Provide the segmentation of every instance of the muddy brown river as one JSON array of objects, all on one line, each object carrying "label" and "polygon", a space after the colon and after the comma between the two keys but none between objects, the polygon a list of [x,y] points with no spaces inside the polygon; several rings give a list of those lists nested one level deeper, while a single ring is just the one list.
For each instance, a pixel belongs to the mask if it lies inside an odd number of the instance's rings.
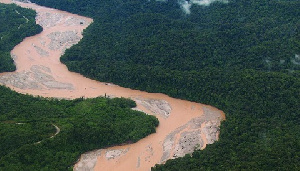
[{"label": "muddy brown river", "polygon": [[[220,122],[225,119],[224,113],[214,107],[188,101],[176,99],[160,93],[151,93],[125,88],[109,83],[98,82],[85,77],[77,73],[68,71],[67,67],[60,62],[60,57],[66,49],[79,42],[82,37],[82,31],[94,20],[84,17],[57,10],[39,6],[35,4],[29,3],[13,2],[20,6],[33,9],[37,12],[36,23],[43,27],[42,33],[25,39],[12,50],[11,54],[17,67],[15,72],[0,74],[0,84],[8,87],[20,93],[46,97],[64,98],[71,99],[82,97],[89,98],[101,96],[112,97],[123,97],[133,99],[137,104],[136,110],[142,111],[148,114],[154,115],[158,118],[160,123],[156,130],[156,133],[150,135],[136,143],[108,148],[104,149],[100,149],[83,154],[78,162],[74,167],[74,170],[114,170],[147,171],[156,164],[163,163],[167,160],[183,156],[188,153],[192,153],[194,149],[204,149],[207,144],[211,144],[218,140]],[[11,3],[11,0],[0,0],[1,3]]]}]

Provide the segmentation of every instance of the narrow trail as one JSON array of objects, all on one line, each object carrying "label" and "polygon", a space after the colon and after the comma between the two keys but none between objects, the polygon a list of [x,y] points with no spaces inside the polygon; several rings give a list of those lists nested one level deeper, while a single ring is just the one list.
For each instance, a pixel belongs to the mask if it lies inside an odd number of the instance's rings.
[{"label": "narrow trail", "polygon": [[56,129],[56,133],[52,136],[49,138],[54,138],[56,136],[60,133],[60,129],[57,125],[53,124],[52,124],[55,128]]},{"label": "narrow trail", "polygon": [[[11,54],[17,67],[15,72],[0,74],[0,84],[4,85],[20,93],[36,95],[46,97],[64,98],[71,99],[82,97],[89,98],[101,96],[120,97],[130,98],[137,102],[137,106],[136,110],[140,110],[146,113],[154,115],[158,118],[160,123],[156,130],[156,133],[150,135],[134,144],[119,146],[97,150],[83,154],[78,163],[74,166],[74,170],[136,170],[147,171],[157,163],[162,163],[169,159],[179,157],[192,152],[195,148],[204,149],[206,145],[218,140],[220,122],[226,118],[223,112],[213,107],[201,104],[173,98],[160,93],[149,93],[122,87],[108,83],[104,83],[89,79],[77,73],[70,72],[65,65],[60,63],[60,57],[66,49],[79,42],[82,37],[81,33],[93,20],[88,18],[53,9],[43,7],[30,3],[15,2],[18,6],[34,9],[37,13],[36,22],[43,27],[42,33],[25,39],[12,50]],[[0,0],[0,2],[10,3],[10,0]]]},{"label": "narrow trail", "polygon": [[[48,138],[53,138],[59,134],[60,133],[60,129],[57,125],[53,124],[51,125],[54,126],[56,130],[55,134]],[[33,144],[38,144],[42,142],[44,140],[40,140],[42,141],[39,141]]]}]

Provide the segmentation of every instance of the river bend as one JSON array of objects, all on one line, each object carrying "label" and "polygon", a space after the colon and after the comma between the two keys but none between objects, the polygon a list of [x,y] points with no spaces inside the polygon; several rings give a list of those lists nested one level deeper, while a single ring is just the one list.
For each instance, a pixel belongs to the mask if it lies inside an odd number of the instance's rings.
[{"label": "river bend", "polygon": [[[137,110],[143,111],[148,114],[154,115],[158,118],[160,123],[156,130],[156,132],[137,142],[137,143],[97,150],[83,154],[77,164],[75,165],[74,170],[133,170],[147,171],[157,163],[163,163],[169,159],[180,157],[192,152],[195,148],[204,149],[207,144],[211,144],[218,140],[220,122],[226,118],[223,112],[213,107],[197,103],[176,99],[160,93],[150,93],[121,87],[113,84],[100,82],[89,79],[77,73],[68,71],[67,67],[60,62],[60,57],[66,49],[79,42],[82,37],[82,32],[93,20],[88,18],[58,10],[44,7],[31,3],[13,2],[22,7],[34,9],[37,12],[36,23],[43,27],[43,31],[39,34],[25,39],[12,50],[11,54],[17,67],[15,72],[0,74],[0,84],[8,87],[20,93],[48,97],[63,98],[72,99],[81,97],[90,98],[99,96],[120,97],[130,98],[137,102]],[[0,0],[0,3],[10,3],[10,0]]]}]

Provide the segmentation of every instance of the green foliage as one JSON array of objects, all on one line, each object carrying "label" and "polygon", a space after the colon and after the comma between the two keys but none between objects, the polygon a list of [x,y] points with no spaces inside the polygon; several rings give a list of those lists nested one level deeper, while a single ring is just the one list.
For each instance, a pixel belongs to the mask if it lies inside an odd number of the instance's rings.
[{"label": "green foliage", "polygon": [[24,144],[32,144],[46,138],[49,138],[55,131],[55,127],[48,123],[38,122],[34,122],[18,123],[12,120],[10,121],[1,121],[0,124],[0,138],[1,136],[0,143],[1,144],[0,151],[0,159],[3,155],[4,156],[18,148],[19,148]]},{"label": "green foliage", "polygon": [[181,10],[176,0],[171,0],[164,2],[151,1],[93,0],[82,1],[76,0],[71,1],[67,0],[32,0],[38,3],[94,18],[94,23],[84,31],[84,38],[79,44],[67,50],[62,59],[69,69],[98,80],[112,82],[127,87],[154,92],[161,92],[171,96],[212,105],[225,111],[227,119],[222,125],[221,130],[220,141],[207,147],[204,151],[195,151],[193,155],[169,161],[164,165],[158,165],[152,170],[299,170],[300,166],[299,160],[300,138],[299,117],[300,92],[299,67],[294,61],[295,54],[300,54],[299,14],[300,2],[287,0],[232,0],[227,4],[215,3],[207,7],[193,6],[191,15],[185,15]]},{"label": "green foliage", "polygon": [[[60,100],[52,99],[38,98],[27,95],[23,95],[13,92],[7,88],[0,86],[0,170],[31,170],[66,170],[73,165],[81,154],[88,151],[118,144],[135,142],[144,137],[154,132],[157,125],[158,127],[158,121],[154,116],[146,115],[142,112],[131,110],[135,105],[134,101],[128,99],[120,98],[111,99],[100,97],[91,99]],[[49,138],[57,132],[55,125],[60,128],[60,132],[54,138]]]},{"label": "green foliage", "polygon": [[[92,17],[94,22],[85,32],[84,39],[80,44],[72,48],[61,60],[72,70],[91,76],[101,69],[104,70],[119,65],[111,62],[118,62],[130,65],[140,64],[144,66],[159,66],[182,71],[200,69],[208,67],[244,68],[271,71],[299,70],[300,66],[292,63],[291,58],[300,53],[299,44],[300,6],[298,1],[286,1],[268,0],[232,1],[227,4],[215,3],[205,8],[194,4],[191,15],[184,15],[178,4],[178,0],[170,0],[164,3],[153,1],[96,1],[92,0],[86,1],[69,1],[63,0],[55,1],[33,0],[35,2]],[[98,78],[106,81],[112,78],[105,78],[97,76]],[[87,65],[79,69],[78,64]],[[109,72],[105,71],[103,75],[107,77]],[[111,63],[103,66],[103,63]],[[89,55],[85,55],[87,51]]]},{"label": "green foliage", "polygon": [[42,30],[41,26],[35,24],[35,17],[36,13],[32,10],[22,8],[15,5],[6,5],[0,3],[0,26],[1,24],[0,31],[0,72],[14,71],[16,68],[10,55],[10,51],[19,43],[25,38],[36,34],[41,32]]},{"label": "green foliage", "polygon": [[[223,110],[226,115],[226,121],[222,123],[220,138],[219,142],[208,146],[204,151],[197,151],[192,154],[193,157],[188,156],[178,159],[169,161],[164,165],[157,165],[153,170],[237,170],[295,170],[299,169],[300,143],[299,125],[300,121],[299,101],[300,95],[300,79],[281,73],[267,73],[260,71],[249,70],[227,71],[215,69],[198,73],[185,74],[184,80],[180,80],[181,87],[189,87],[179,90],[184,92],[185,98],[191,99],[214,105]],[[197,84],[190,80],[199,80],[203,80]],[[208,72],[210,72],[209,76],[203,74]],[[195,86],[199,86],[198,90]]]}]

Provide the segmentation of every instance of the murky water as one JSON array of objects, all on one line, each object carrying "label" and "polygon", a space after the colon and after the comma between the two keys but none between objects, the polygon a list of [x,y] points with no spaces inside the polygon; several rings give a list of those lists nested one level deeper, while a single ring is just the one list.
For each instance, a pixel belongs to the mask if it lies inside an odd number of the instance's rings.
[{"label": "murky water", "polygon": [[[77,73],[70,72],[65,65],[61,64],[59,59],[64,50],[77,43],[82,37],[81,33],[92,21],[92,19],[49,8],[42,7],[35,4],[30,4],[15,2],[20,6],[36,10],[38,15],[35,21],[43,27],[43,32],[37,35],[27,38],[13,49],[12,54],[17,67],[16,73],[0,73],[0,84],[5,85],[18,92],[25,94],[29,94],[47,97],[66,98],[71,99],[81,97],[90,98],[99,96],[114,97],[124,97],[134,99],[137,103],[137,109],[156,116],[159,120],[160,124],[155,133],[150,135],[136,143],[122,146],[118,146],[87,153],[76,166],[74,170],[148,170],[156,164],[164,161],[190,152],[196,146],[201,149],[218,139],[218,127],[221,120],[225,119],[223,112],[213,107],[183,100],[176,99],[160,93],[149,93],[122,87],[108,83],[104,83],[89,79]],[[6,0],[0,0],[2,2],[10,3]]]}]

